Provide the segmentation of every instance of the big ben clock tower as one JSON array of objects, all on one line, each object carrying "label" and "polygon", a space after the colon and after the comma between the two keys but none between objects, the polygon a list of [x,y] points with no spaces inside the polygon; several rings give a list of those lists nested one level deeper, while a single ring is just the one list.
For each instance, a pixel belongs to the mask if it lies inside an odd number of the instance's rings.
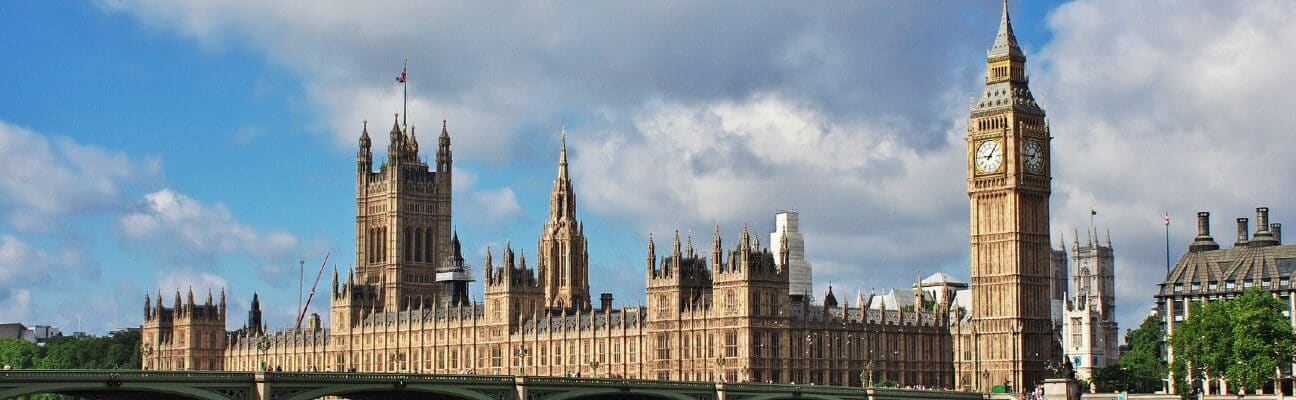
[{"label": "big ben clock tower", "polygon": [[1006,383],[1015,391],[1028,390],[1045,378],[1046,362],[1052,358],[1053,346],[1049,288],[1050,238],[1049,206],[1050,186],[1050,136],[1044,112],[1033,99],[1025,72],[1025,57],[1014,36],[1005,0],[1001,22],[993,44],[987,55],[987,74],[984,92],[971,111],[967,137],[968,192],[970,201],[970,254],[972,303],[971,326],[975,363],[961,365],[972,370],[979,390]]}]

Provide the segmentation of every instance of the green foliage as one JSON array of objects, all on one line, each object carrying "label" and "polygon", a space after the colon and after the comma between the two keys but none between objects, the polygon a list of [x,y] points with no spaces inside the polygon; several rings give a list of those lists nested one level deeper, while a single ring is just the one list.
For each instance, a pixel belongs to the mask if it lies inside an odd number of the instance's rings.
[{"label": "green foliage", "polygon": [[1275,372],[1279,365],[1289,362],[1292,358],[1293,332],[1288,320],[1280,313],[1287,305],[1260,289],[1254,289],[1232,301],[1233,305],[1231,317],[1233,338],[1233,358],[1238,361],[1228,366],[1226,373],[1229,381],[1253,393],[1275,377]]},{"label": "green foliage", "polygon": [[1175,330],[1170,342],[1175,351],[1175,363],[1171,367],[1176,378],[1175,386],[1176,392],[1186,396],[1191,394],[1190,380],[1226,376],[1232,388],[1253,392],[1275,378],[1277,367],[1291,360],[1296,337],[1282,312],[1288,305],[1257,287],[1232,300],[1191,305],[1188,319]]},{"label": "green foliage", "polygon": [[1159,319],[1150,316],[1135,330],[1129,332],[1126,337],[1131,349],[1122,355],[1119,362],[1094,371],[1093,380],[1097,391],[1105,393],[1118,392],[1143,393],[1152,393],[1161,390],[1161,378],[1165,376],[1166,368],[1160,357],[1160,351],[1162,330]]},{"label": "green foliage", "polygon": [[1220,376],[1233,362],[1232,344],[1234,339],[1230,315],[1233,303],[1229,301],[1216,301],[1205,303],[1195,303],[1190,306],[1189,317],[1176,329],[1170,341],[1175,351],[1176,359],[1184,361],[1191,378],[1195,379],[1204,376]]},{"label": "green foliage", "polygon": [[1125,391],[1126,382],[1125,381],[1125,375],[1119,364],[1113,364],[1094,370],[1091,377],[1092,382],[1096,387],[1097,392],[1102,393],[1112,393]]},{"label": "green foliage", "polygon": [[31,368],[40,356],[41,348],[35,344],[24,340],[4,338],[0,338],[0,364],[11,366],[13,368]]},{"label": "green foliage", "polygon": [[41,346],[24,340],[0,339],[0,364],[8,364],[13,368],[26,369],[140,369],[140,334],[136,332],[125,332],[103,337],[69,337],[52,340]]},{"label": "green foliage", "polygon": [[1162,378],[1166,373],[1166,366],[1161,357],[1161,350],[1163,330],[1158,318],[1149,315],[1137,329],[1129,332],[1126,337],[1126,341],[1130,344],[1130,350],[1121,356],[1119,366],[1125,374],[1125,381],[1124,390],[1133,393],[1154,393],[1162,389]]}]

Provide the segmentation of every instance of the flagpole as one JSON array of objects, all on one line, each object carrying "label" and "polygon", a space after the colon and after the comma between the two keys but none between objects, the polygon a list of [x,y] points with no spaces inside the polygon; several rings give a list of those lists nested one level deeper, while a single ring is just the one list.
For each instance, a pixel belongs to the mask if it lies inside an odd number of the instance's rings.
[{"label": "flagpole", "polygon": [[1164,224],[1165,228],[1165,233],[1166,267],[1166,271],[1167,277],[1171,273],[1170,264],[1170,248],[1169,231],[1170,219],[1167,211],[1165,214]]},{"label": "flagpole", "polygon": [[403,88],[403,118],[402,125],[408,126],[407,122],[408,118],[408,87],[407,78],[408,58],[405,58],[404,62],[404,66],[402,71],[402,75],[405,79],[402,80]]}]

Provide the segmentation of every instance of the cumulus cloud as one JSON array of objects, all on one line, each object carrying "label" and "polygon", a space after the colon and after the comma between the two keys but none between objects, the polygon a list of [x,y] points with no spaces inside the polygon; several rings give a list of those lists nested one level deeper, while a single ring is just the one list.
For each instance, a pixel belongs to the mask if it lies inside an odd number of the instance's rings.
[{"label": "cumulus cloud", "polygon": [[[729,238],[745,220],[766,233],[773,210],[799,208],[818,281],[908,283],[915,269],[967,274],[967,211],[962,133],[970,94],[978,89],[984,51],[995,29],[997,2],[960,2],[943,7],[901,2],[835,4],[832,11],[806,4],[645,3],[638,5],[541,4],[528,6],[393,4],[382,7],[293,6],[255,2],[199,3],[119,0],[100,3],[108,10],[132,14],[145,24],[192,38],[211,50],[247,45],[302,77],[311,100],[321,109],[321,123],[339,145],[353,146],[364,116],[385,127],[384,111],[399,108],[400,91],[392,82],[403,57],[411,57],[411,123],[449,117],[458,160],[549,166],[552,160],[526,134],[574,120],[573,167],[582,208],[641,232],[681,228],[709,232],[711,223],[720,222]],[[1032,86],[1052,119],[1054,164],[1053,227],[1056,235],[1088,226],[1088,208],[1098,209],[1098,224],[1110,227],[1117,248],[1121,321],[1127,328],[1140,319],[1164,270],[1160,217],[1167,210],[1176,220],[1173,242],[1178,255],[1192,235],[1191,212],[1211,209],[1218,217],[1248,216],[1256,205],[1270,205],[1278,222],[1291,212],[1293,158],[1284,154],[1293,120],[1291,96],[1295,5],[1277,0],[1196,5],[1094,0],[1064,3],[1048,17],[1052,40],[1031,56]],[[486,188],[474,200],[457,202],[456,216],[502,217],[519,212],[512,188]],[[457,186],[474,184],[472,176],[458,171]],[[219,242],[190,245],[198,249],[221,248]]]},{"label": "cumulus cloud", "polygon": [[777,91],[797,100],[815,102],[836,118],[854,119],[868,113],[886,116],[894,127],[911,132],[900,139],[922,146],[943,146],[942,123],[928,116],[940,110],[928,100],[945,90],[950,77],[966,73],[948,66],[979,55],[987,39],[964,35],[979,28],[990,38],[994,24],[964,17],[970,12],[994,19],[993,3],[955,3],[942,8],[906,3],[864,3],[824,5],[723,3],[563,4],[502,5],[487,3],[442,4],[400,2],[377,7],[320,4],[310,7],[249,1],[215,4],[142,0],[100,1],[103,9],[131,14],[146,24],[193,39],[212,51],[247,45],[265,52],[271,60],[301,75],[311,99],[323,108],[324,122],[339,144],[353,145],[362,118],[386,122],[385,114],[399,108],[401,93],[393,81],[405,57],[410,58],[410,122],[427,125],[445,115],[464,135],[456,141],[457,155],[504,164],[529,150],[522,133],[533,126],[556,126],[575,116],[597,114],[600,106],[616,112],[657,96],[685,102],[746,98],[755,93]]},{"label": "cumulus cloud", "polygon": [[782,209],[800,210],[808,251],[816,263],[816,281],[856,282],[867,272],[879,272],[870,279],[905,282],[916,268],[934,272],[940,263],[950,263],[964,253],[960,245],[966,232],[948,221],[962,221],[966,206],[963,191],[964,167],[961,136],[950,130],[941,149],[923,152],[905,144],[887,127],[842,122],[815,108],[773,94],[758,94],[744,100],[711,104],[656,103],[643,108],[629,129],[583,140],[573,163],[585,202],[594,212],[666,234],[677,228],[709,233],[711,224],[719,223],[727,240],[732,240],[744,223],[763,235],[773,229],[773,212]]},{"label": "cumulus cloud", "polygon": [[517,197],[512,188],[507,187],[493,188],[478,188],[478,175],[462,167],[455,167],[452,172],[454,185],[452,189],[457,200],[455,214],[475,220],[475,224],[485,227],[494,226],[499,226],[503,223],[520,217],[523,211]]},{"label": "cumulus cloud", "polygon": [[184,194],[168,189],[163,189],[144,195],[135,208],[117,218],[116,229],[122,239],[155,255],[164,264],[172,266],[199,265],[210,268],[227,259],[253,264],[261,277],[278,282],[296,270],[295,266],[299,258],[307,254],[323,254],[320,244],[304,241],[288,231],[259,229],[242,222],[222,203],[205,204]]},{"label": "cumulus cloud", "polygon": [[50,138],[27,129],[0,121],[0,151],[6,155],[0,158],[0,170],[8,171],[0,176],[0,215],[9,227],[27,232],[49,232],[65,225],[62,218],[72,214],[96,212],[120,208],[127,200],[130,188],[137,184],[148,182],[160,176],[160,162],[156,159],[134,159],[122,152],[81,144],[64,137]]},{"label": "cumulus cloud", "polygon": [[87,260],[81,252],[70,248],[65,248],[54,251],[46,251],[12,235],[0,235],[0,320],[11,321],[19,321],[36,316],[40,303],[51,299],[40,294],[55,290],[72,288],[75,282],[84,280],[98,281],[100,272],[98,264]]},{"label": "cumulus cloud", "polygon": [[1290,110],[1295,106],[1296,77],[1289,72],[1296,66],[1296,26],[1290,23],[1296,16],[1296,4],[1282,1],[1220,2],[1172,5],[1162,2],[1124,2],[1096,0],[1065,3],[1048,17],[1054,38],[1041,52],[1044,67],[1034,74],[1033,87],[1046,89],[1054,138],[1055,191],[1053,201],[1055,235],[1079,228],[1084,241],[1089,206],[1099,211],[1096,221],[1104,239],[1109,225],[1117,256],[1118,309],[1123,327],[1132,328],[1147,315],[1156,286],[1165,275],[1163,212],[1172,214],[1172,258],[1180,256],[1195,233],[1194,212],[1213,211],[1216,241],[1230,243],[1233,217],[1254,217],[1255,206],[1270,206],[1274,222],[1296,216],[1296,160],[1286,152],[1295,146],[1291,133],[1296,117]]}]

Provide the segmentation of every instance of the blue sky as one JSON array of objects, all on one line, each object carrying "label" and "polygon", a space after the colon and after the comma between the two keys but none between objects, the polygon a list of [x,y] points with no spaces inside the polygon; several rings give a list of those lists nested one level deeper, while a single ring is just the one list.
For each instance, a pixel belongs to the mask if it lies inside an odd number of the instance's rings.
[{"label": "blue sky", "polygon": [[[728,239],[748,222],[767,238],[777,209],[800,208],[817,291],[832,283],[848,292],[911,284],[915,271],[968,275],[962,138],[967,108],[983,77],[984,57],[998,23],[999,2],[826,4],[753,8],[718,4],[653,4],[618,10],[605,5],[528,5],[503,10],[481,5],[392,4],[367,8],[103,0],[90,3],[8,2],[0,10],[0,88],[0,153],[11,161],[0,190],[0,321],[19,320],[93,332],[139,324],[142,295],[162,290],[168,302],[176,289],[228,288],[234,325],[241,324],[252,290],[262,293],[272,325],[286,325],[297,300],[297,259],[315,269],[326,250],[342,269],[354,259],[354,145],[365,117],[382,138],[400,104],[395,77],[405,56],[411,58],[411,120],[425,143],[432,143],[439,118],[447,118],[456,148],[455,224],[471,254],[510,239],[532,254],[552,183],[559,127],[570,130],[579,211],[591,236],[592,290],[614,292],[622,304],[642,301],[643,244],[648,233],[707,232],[717,222]],[[1278,75],[1288,65],[1291,6],[1265,2],[1197,7],[1106,1],[1013,2],[1014,27],[1031,58],[1032,87],[1053,119],[1056,166],[1053,205],[1055,241],[1088,224],[1087,210],[1094,207],[1117,247],[1121,324],[1130,328],[1145,314],[1163,255],[1160,216],[1166,210],[1183,222],[1196,210],[1216,210],[1227,221],[1267,204],[1280,221],[1290,207],[1290,184],[1243,176],[1246,156],[1276,167],[1291,165],[1278,154],[1248,152],[1255,144],[1282,141],[1289,117],[1255,118],[1282,113],[1271,91],[1293,82]],[[1209,146],[1218,130],[1244,128],[1235,146]],[[1255,62],[1210,67],[1205,58],[1224,54]],[[1222,34],[1207,37],[1191,29],[1209,16]],[[1193,234],[1187,223],[1172,238],[1177,255]],[[1269,88],[1239,76],[1272,77]],[[1225,89],[1203,85],[1192,77],[1211,77]],[[1150,142],[1163,151],[1133,151]]]}]

